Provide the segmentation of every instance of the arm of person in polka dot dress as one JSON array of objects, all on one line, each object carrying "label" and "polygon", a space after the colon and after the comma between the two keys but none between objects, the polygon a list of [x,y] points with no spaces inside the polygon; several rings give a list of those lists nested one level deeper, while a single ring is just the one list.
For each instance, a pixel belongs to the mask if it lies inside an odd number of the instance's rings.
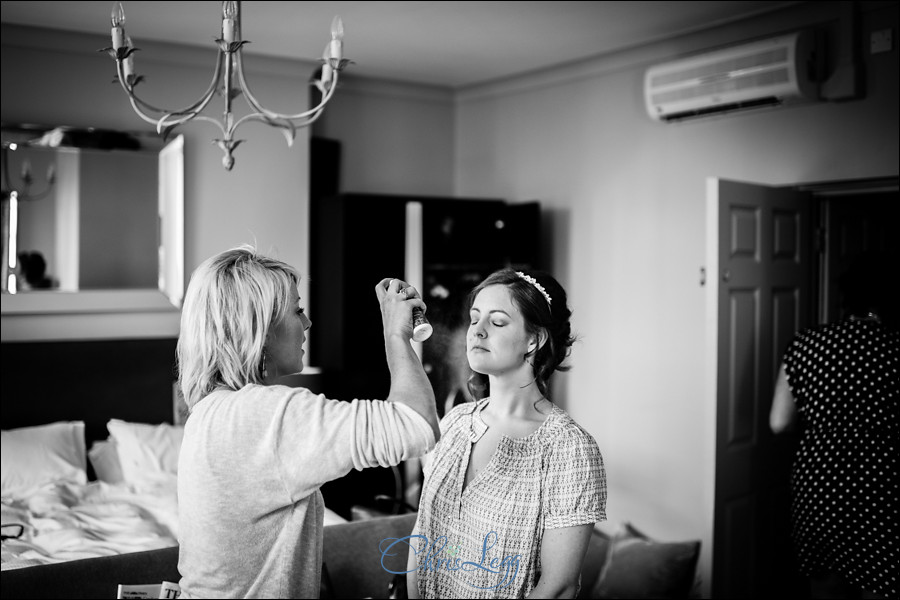
[{"label": "arm of person in polka dot dress", "polygon": [[772,405],[770,412],[770,427],[773,432],[777,434],[793,430],[796,425],[797,417],[797,410],[796,403],[790,388],[787,377],[785,365],[783,363],[779,370]]}]

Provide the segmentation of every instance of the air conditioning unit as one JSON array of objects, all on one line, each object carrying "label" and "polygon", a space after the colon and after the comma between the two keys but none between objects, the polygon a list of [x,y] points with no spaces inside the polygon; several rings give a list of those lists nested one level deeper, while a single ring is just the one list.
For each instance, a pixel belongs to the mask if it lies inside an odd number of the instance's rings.
[{"label": "air conditioning unit", "polygon": [[752,108],[779,105],[804,100],[815,100],[818,94],[818,85],[814,79],[815,42],[813,31],[806,30],[794,33],[724,48],[654,66],[646,70],[644,83],[646,108],[653,119],[667,122]]}]

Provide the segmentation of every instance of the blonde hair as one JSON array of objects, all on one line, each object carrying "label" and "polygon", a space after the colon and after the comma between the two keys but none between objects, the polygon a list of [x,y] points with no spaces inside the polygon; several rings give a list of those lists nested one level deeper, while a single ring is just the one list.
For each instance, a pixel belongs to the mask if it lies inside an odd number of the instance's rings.
[{"label": "blonde hair", "polygon": [[180,336],[177,345],[179,383],[186,403],[189,409],[219,386],[236,391],[251,383],[262,384],[264,346],[269,328],[296,307],[287,305],[300,279],[297,271],[286,263],[259,254],[253,246],[242,245],[209,258],[192,273],[182,311]]}]

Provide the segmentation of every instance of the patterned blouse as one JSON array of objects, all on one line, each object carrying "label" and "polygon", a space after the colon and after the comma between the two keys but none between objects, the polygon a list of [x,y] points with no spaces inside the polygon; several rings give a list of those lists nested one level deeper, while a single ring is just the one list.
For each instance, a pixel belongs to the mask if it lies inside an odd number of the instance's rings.
[{"label": "patterned blouse", "polygon": [[534,432],[522,438],[501,437],[496,452],[485,467],[463,488],[471,450],[488,428],[479,414],[488,405],[488,399],[456,406],[441,422],[442,436],[427,468],[414,535],[425,536],[412,539],[418,565],[418,590],[422,598],[522,598],[531,592],[539,580],[541,543],[544,530],[594,523],[605,520],[606,478],[602,457],[594,438],[557,406]]}]

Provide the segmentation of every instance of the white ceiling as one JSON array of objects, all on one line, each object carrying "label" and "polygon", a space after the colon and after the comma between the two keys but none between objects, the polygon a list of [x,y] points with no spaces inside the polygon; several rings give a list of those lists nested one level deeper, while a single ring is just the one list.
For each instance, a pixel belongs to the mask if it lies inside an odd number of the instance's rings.
[{"label": "white ceiling", "polygon": [[[345,26],[345,57],[355,60],[351,73],[362,76],[460,88],[600,55],[729,22],[798,3],[781,1],[553,1],[349,2],[246,1],[242,3],[243,38],[251,41],[244,52],[316,60],[330,38],[332,16],[340,14]],[[123,4],[127,19],[125,26],[138,48],[142,39],[211,46],[221,29],[221,3],[213,1],[182,2],[126,0]],[[108,35],[112,0],[95,1],[2,1],[2,22]]]}]

